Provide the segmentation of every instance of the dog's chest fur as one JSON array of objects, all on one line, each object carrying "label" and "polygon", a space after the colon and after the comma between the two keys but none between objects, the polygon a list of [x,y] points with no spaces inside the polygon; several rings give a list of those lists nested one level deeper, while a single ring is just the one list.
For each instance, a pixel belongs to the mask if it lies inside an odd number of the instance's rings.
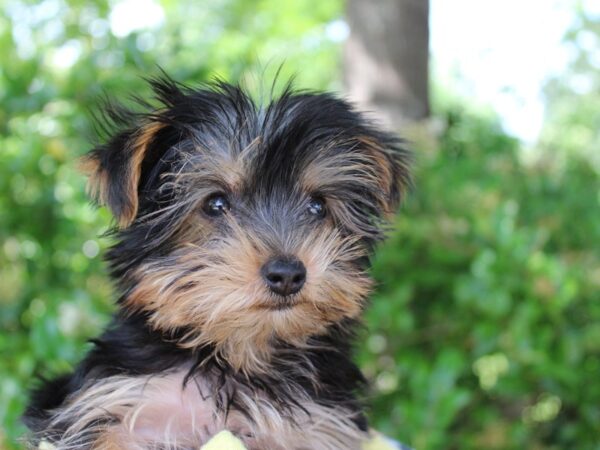
[{"label": "dog's chest fur", "polygon": [[[223,380],[196,377],[183,381],[188,370],[180,369],[164,375],[130,377],[120,376],[109,377],[82,389],[67,402],[55,415],[53,421],[71,421],[61,441],[55,444],[58,449],[67,448],[81,440],[94,440],[90,447],[98,449],[135,448],[186,449],[197,449],[218,432],[227,429],[242,439],[248,448],[265,450],[294,449],[358,449],[366,434],[357,429],[352,412],[343,408],[333,408],[318,403],[297,391],[297,405],[284,408],[264,393],[249,388],[230,379]],[[99,424],[91,428],[90,423]]]}]

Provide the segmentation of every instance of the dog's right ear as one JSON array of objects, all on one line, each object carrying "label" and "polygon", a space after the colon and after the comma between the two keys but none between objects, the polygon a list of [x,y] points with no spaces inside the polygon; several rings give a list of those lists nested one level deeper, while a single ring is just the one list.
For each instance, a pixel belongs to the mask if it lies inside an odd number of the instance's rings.
[{"label": "dog's right ear", "polygon": [[112,212],[120,228],[126,228],[133,222],[137,214],[139,201],[138,190],[144,161],[149,155],[149,150],[156,143],[158,134],[166,129],[167,125],[158,121],[149,120],[135,129],[123,131],[112,138],[107,144],[98,146],[80,160],[79,168],[89,177],[88,184],[88,192],[99,204],[107,206]]},{"label": "dog's right ear", "polygon": [[121,229],[130,226],[138,215],[140,182],[144,176],[143,171],[149,171],[160,159],[167,150],[181,140],[185,132],[178,128],[168,113],[173,105],[184,104],[189,88],[171,79],[163,72],[161,76],[147,79],[158,105],[154,106],[137,98],[137,103],[145,109],[146,113],[137,113],[109,102],[105,105],[104,112],[97,122],[101,131],[109,135],[111,129],[118,128],[119,132],[109,139],[107,143],[98,146],[80,160],[79,166],[82,172],[88,175],[88,192],[98,204],[108,206]]}]

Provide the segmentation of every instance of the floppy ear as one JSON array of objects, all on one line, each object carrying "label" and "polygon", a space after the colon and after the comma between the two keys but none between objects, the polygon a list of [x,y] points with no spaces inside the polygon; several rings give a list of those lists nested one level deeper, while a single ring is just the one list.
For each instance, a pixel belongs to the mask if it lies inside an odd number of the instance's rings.
[{"label": "floppy ear", "polygon": [[379,200],[380,204],[383,209],[383,215],[389,218],[395,214],[404,195],[411,185],[411,152],[403,147],[403,141],[387,133],[377,133],[369,136],[364,135],[359,138],[360,143],[369,151],[370,155],[377,168],[378,176],[377,180],[380,190],[380,196]]},{"label": "floppy ear", "polygon": [[155,141],[159,132],[168,125],[155,121],[148,121],[137,128],[124,131],[116,135],[106,144],[97,147],[81,159],[79,166],[84,173],[89,176],[88,185],[88,191],[98,204],[107,206],[112,212],[120,228],[126,228],[133,222],[137,214],[139,202],[138,192],[144,159],[148,156],[149,149]]}]

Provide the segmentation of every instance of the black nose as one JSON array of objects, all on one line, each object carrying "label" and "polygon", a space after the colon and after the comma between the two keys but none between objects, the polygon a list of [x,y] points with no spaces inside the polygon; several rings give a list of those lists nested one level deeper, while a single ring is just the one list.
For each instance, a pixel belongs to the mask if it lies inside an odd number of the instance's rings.
[{"label": "black nose", "polygon": [[292,257],[277,257],[268,261],[261,269],[261,273],[266,283],[273,292],[282,296],[287,296],[297,293],[304,285],[306,278],[306,269],[302,262],[296,258]]}]

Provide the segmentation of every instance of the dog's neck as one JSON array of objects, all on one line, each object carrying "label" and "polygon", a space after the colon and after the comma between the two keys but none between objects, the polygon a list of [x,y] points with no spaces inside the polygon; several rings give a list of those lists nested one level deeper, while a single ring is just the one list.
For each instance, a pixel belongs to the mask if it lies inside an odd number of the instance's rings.
[{"label": "dog's neck", "polygon": [[[364,386],[364,379],[359,369],[351,360],[350,345],[355,324],[349,322],[329,327],[328,334],[310,337],[304,346],[298,348],[279,342],[273,345],[273,351],[266,371],[254,372],[242,370],[236,370],[209,345],[192,349],[179,347],[177,338],[186,333],[183,329],[168,335],[149,329],[143,315],[130,314],[126,315],[117,314],[112,324],[100,338],[94,341],[95,346],[81,365],[80,370],[93,372],[95,377],[119,375],[148,375],[186,368],[185,382],[197,376],[207,376],[222,381],[229,380],[253,390],[262,392],[278,401],[293,404],[299,390],[323,402],[344,400],[354,409],[360,406],[353,395]],[[85,379],[88,374],[82,374]]]}]

